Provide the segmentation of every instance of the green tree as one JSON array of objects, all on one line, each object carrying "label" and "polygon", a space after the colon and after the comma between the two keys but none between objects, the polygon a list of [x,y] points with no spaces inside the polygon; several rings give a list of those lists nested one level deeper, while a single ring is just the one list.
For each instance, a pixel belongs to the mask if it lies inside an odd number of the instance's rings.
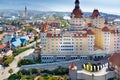
[{"label": "green tree", "polygon": [[22,77],[23,75],[23,74],[20,70],[18,73],[18,76]]},{"label": "green tree", "polygon": [[10,68],[8,72],[11,74],[13,73],[13,69],[11,67],[11,70]]},{"label": "green tree", "polygon": [[39,69],[37,69],[38,76],[39,75],[41,74],[41,70]]},{"label": "green tree", "polygon": [[13,80],[20,79],[20,75],[19,77],[17,74],[13,74],[9,76],[7,80]]},{"label": "green tree", "polygon": [[29,72],[31,76],[32,74],[32,69],[29,69]]},{"label": "green tree", "polygon": [[9,65],[14,59],[14,57],[12,56],[8,56],[3,58],[4,66],[9,66]]},{"label": "green tree", "polygon": [[61,21],[60,26],[62,28],[69,28],[69,25],[67,21]]}]

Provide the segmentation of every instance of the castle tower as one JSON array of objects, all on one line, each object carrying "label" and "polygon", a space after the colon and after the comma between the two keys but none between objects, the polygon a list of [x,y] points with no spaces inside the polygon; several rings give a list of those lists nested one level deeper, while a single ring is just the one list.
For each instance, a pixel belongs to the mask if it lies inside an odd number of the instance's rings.
[{"label": "castle tower", "polygon": [[94,9],[92,15],[90,16],[91,18],[91,22],[93,25],[94,26],[98,28],[101,28],[101,30],[104,26],[105,21],[104,17],[101,16],[99,10],[98,9]]},{"label": "castle tower", "polygon": [[75,3],[75,8],[74,8],[72,13],[71,14],[71,18],[83,18],[82,14],[83,16],[83,14],[79,6],[80,3],[79,0],[76,0]]},{"label": "castle tower", "polygon": [[77,67],[73,61],[72,63],[69,67],[69,72],[70,80],[77,80]]},{"label": "castle tower", "polygon": [[71,15],[71,21],[70,22],[72,31],[73,30],[77,30],[82,29],[85,24],[85,22],[83,16],[82,10],[81,10],[79,5],[80,3],[80,1],[79,0],[75,0],[75,7],[72,12]]}]

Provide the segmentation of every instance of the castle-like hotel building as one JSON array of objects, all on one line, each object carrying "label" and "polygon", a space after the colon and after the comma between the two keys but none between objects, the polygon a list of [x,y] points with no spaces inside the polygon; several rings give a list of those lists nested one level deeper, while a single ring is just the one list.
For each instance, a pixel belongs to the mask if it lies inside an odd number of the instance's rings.
[{"label": "castle-like hotel building", "polygon": [[[110,54],[114,52],[119,52],[120,50],[120,41],[119,37],[120,35],[120,31],[119,26],[117,26],[114,22],[110,23],[103,18],[105,17],[102,17],[97,9],[95,9],[90,17],[84,18],[82,11],[79,6],[79,0],[76,0],[75,3],[75,7],[72,12],[71,15],[71,20],[69,21],[70,25],[70,27],[69,29],[61,28],[63,29],[49,26],[47,22],[44,25],[41,30],[40,36],[41,40],[41,45],[42,47],[41,52],[41,56],[42,62],[48,63],[51,62],[60,61],[64,61],[72,59],[79,59],[79,58],[83,59],[87,59],[89,55],[100,54]],[[99,51],[99,50],[103,52],[102,53],[100,52]],[[97,53],[97,49],[99,49],[98,51]]]}]

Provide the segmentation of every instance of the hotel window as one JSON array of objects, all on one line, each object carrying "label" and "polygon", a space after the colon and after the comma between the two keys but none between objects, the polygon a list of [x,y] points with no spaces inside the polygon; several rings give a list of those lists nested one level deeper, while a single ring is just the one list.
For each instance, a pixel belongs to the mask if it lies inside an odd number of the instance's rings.
[{"label": "hotel window", "polygon": [[82,44],[82,42],[79,43]]}]

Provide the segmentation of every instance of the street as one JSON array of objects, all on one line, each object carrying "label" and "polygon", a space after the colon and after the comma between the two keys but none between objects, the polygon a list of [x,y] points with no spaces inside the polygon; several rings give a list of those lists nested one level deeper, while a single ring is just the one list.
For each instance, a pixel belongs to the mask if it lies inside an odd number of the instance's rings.
[{"label": "street", "polygon": [[8,71],[11,69],[13,69],[13,73],[15,73],[19,71],[19,68],[17,66],[17,62],[24,57],[29,55],[33,53],[34,49],[30,49],[22,53],[15,57],[13,62],[8,66],[10,67],[2,68],[0,71],[0,80],[4,80],[8,78],[10,75],[10,73]]}]

